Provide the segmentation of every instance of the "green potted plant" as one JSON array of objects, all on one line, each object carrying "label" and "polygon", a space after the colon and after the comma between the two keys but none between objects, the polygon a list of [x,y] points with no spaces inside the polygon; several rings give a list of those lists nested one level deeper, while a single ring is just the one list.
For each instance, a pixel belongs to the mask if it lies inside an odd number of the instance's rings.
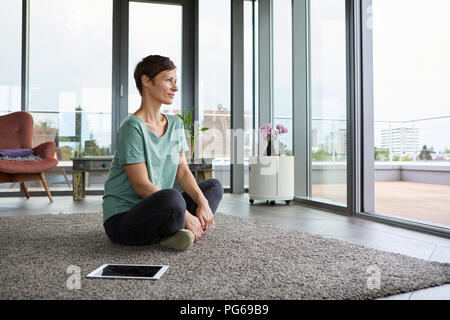
[{"label": "green potted plant", "polygon": [[212,168],[212,159],[207,160],[202,157],[201,159],[196,157],[195,151],[196,141],[200,133],[210,129],[206,127],[201,127],[197,124],[194,124],[192,120],[194,108],[191,108],[189,112],[183,111],[182,115],[181,113],[176,115],[183,121],[186,138],[190,147],[190,156],[187,160],[190,168],[197,180],[202,180],[207,178],[211,176]]},{"label": "green potted plant", "polygon": [[[176,115],[183,121],[186,138],[190,146],[190,154],[192,161],[195,157],[195,150],[196,140],[198,137],[200,132],[210,129],[205,127],[199,128],[197,124],[196,126],[192,121],[192,117],[194,108],[191,108],[188,114],[186,116],[186,111],[183,111],[182,115],[178,114]],[[198,129],[196,130],[195,131],[196,127],[197,126]]]}]

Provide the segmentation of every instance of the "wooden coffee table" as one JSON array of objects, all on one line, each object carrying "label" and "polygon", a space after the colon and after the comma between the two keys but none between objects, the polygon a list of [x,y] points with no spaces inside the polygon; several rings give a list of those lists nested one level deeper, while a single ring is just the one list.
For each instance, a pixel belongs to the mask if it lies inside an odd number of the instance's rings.
[{"label": "wooden coffee table", "polygon": [[[73,188],[73,200],[83,200],[85,196],[85,190],[86,180],[85,173],[93,171],[109,171],[113,158],[112,154],[111,156],[87,156],[72,158]],[[212,178],[212,170],[213,172],[211,161],[207,162],[199,160],[199,163],[189,163],[189,167],[197,182]]]},{"label": "wooden coffee table", "polygon": [[191,161],[191,163],[188,163],[189,168],[197,182],[198,182],[212,178],[212,159],[206,159],[207,161],[200,159],[195,159],[198,161]]},{"label": "wooden coffee table", "polygon": [[74,158],[71,159],[73,163],[72,167],[73,177],[73,200],[82,200],[85,196],[85,188],[86,180],[85,173],[93,171],[109,171],[113,158],[112,154],[111,156],[86,156]]}]

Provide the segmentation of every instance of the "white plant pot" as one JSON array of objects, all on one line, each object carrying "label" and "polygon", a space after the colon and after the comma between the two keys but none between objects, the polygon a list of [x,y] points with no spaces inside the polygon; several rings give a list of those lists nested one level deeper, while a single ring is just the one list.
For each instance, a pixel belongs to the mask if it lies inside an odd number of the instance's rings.
[{"label": "white plant pot", "polygon": [[294,196],[294,156],[251,156],[249,159],[249,198],[251,203],[255,200],[262,200],[271,201],[271,204],[278,200],[283,200],[287,202],[293,200]]}]

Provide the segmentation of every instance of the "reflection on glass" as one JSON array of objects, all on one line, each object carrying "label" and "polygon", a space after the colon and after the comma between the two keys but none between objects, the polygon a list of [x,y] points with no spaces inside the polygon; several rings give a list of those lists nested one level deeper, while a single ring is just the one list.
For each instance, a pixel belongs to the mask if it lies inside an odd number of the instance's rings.
[{"label": "reflection on glass", "polygon": [[448,134],[450,125],[450,103],[448,97],[448,89],[450,85],[450,43],[443,40],[450,29],[450,2],[446,0],[430,0],[425,7],[422,1],[414,0],[403,0],[387,1],[373,0],[373,45],[374,107],[375,211],[379,213],[450,228],[450,135]]},{"label": "reflection on glass", "polygon": [[310,11],[311,35],[310,61],[311,67],[311,103],[312,127],[310,133],[312,166],[311,186],[312,198],[342,206],[346,206],[347,200],[347,157],[346,106],[346,71],[345,0],[326,0],[320,1],[311,1]]},{"label": "reflection on glass", "polygon": [[0,1],[0,43],[2,43],[2,50],[0,50],[0,115],[15,111],[20,111],[21,107],[21,34],[22,24],[21,20],[22,16],[22,1]]},{"label": "reflection on glass", "polygon": [[177,83],[179,90],[176,94],[172,105],[162,105],[161,112],[169,114],[181,113],[182,65],[182,6],[178,5],[137,2],[129,2],[129,56],[128,103],[128,112],[133,113],[140,107],[141,97],[135,85],[134,70],[136,66],[141,60],[149,55],[159,55],[169,57],[173,62],[177,68]]},{"label": "reflection on glass", "polygon": [[[36,144],[53,139],[57,145],[56,157],[61,161],[54,173],[50,172],[46,174],[50,187],[68,187],[60,169],[71,168],[69,161],[71,157],[83,155],[105,155],[111,153],[111,100],[112,40],[112,0],[74,0],[70,1],[48,0],[35,0],[30,2],[30,74],[29,108],[34,120],[34,132],[33,143]],[[102,187],[103,182],[99,181],[98,186]],[[49,14],[49,12],[58,12],[58,14]]]},{"label": "reflection on glass", "polygon": [[219,179],[224,187],[230,187],[230,139],[229,135],[230,125],[230,115],[231,105],[230,101],[231,91],[230,86],[231,52],[230,48],[231,38],[231,7],[230,0],[199,0],[199,103],[198,110],[200,126],[210,128],[202,133],[202,158],[213,158],[213,174],[215,178]]},{"label": "reflection on glass", "polygon": [[278,0],[273,2],[273,109],[274,119],[273,128],[278,124],[281,124],[288,129],[287,133],[279,136],[281,154],[292,155],[292,71],[292,0]]}]

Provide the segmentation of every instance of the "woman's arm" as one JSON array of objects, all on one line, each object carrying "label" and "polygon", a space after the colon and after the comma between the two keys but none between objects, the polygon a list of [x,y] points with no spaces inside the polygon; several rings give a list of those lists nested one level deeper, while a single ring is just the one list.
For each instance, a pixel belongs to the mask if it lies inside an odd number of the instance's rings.
[{"label": "woman's arm", "polygon": [[181,188],[186,192],[197,205],[197,209],[196,216],[200,222],[203,229],[206,230],[209,228],[213,221],[213,215],[209,205],[208,201],[199,187],[193,175],[188,166],[185,155],[184,153],[180,153],[180,158],[176,176],[176,179]]},{"label": "woman's arm", "polygon": [[197,205],[203,205],[208,203],[206,198],[205,198],[188,166],[185,155],[184,153],[180,153],[179,163],[176,175],[176,179],[178,183],[181,187],[191,198]]},{"label": "woman's arm", "polygon": [[148,173],[147,168],[145,163],[135,163],[137,164],[123,165],[125,171],[134,191],[143,198],[145,198],[157,191],[159,191],[159,188],[153,184],[151,182],[148,177]]}]

